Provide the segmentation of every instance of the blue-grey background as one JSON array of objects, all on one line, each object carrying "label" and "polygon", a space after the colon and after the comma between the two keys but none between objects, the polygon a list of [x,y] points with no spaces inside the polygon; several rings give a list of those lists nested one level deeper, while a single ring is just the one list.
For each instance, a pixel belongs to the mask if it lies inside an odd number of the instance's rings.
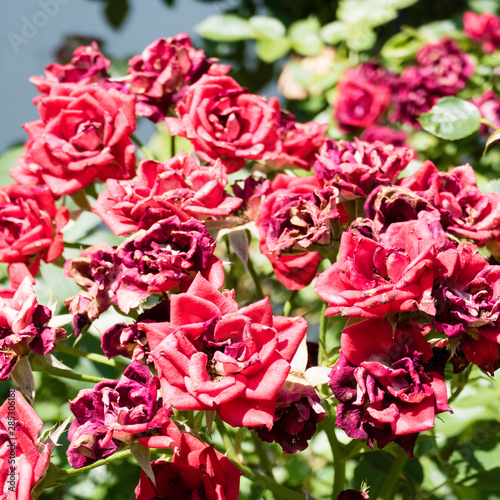
[{"label": "blue-grey background", "polygon": [[[67,35],[78,35],[96,37],[104,41],[106,54],[118,58],[125,58],[141,52],[150,43],[160,37],[173,36],[184,31],[195,36],[194,27],[209,15],[222,11],[231,5],[231,0],[206,3],[194,0],[177,0],[171,8],[160,0],[130,0],[130,10],[119,30],[113,30],[107,22],[103,14],[104,4],[96,1],[82,0],[1,0],[0,13],[0,153],[13,144],[26,141],[27,137],[22,128],[23,123],[37,119],[39,114],[31,102],[37,91],[28,80],[31,75],[42,75],[44,67],[55,61],[55,52]],[[199,40],[194,36],[193,41],[199,47]]]}]

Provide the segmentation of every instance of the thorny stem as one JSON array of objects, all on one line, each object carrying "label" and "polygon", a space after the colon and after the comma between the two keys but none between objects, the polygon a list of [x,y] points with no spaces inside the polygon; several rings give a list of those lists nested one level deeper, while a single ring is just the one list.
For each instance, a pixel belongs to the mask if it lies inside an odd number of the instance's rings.
[{"label": "thorny stem", "polygon": [[257,295],[259,300],[265,297],[261,286],[259,278],[253,266],[252,260],[251,260],[249,256],[247,263],[247,266],[255,285]]},{"label": "thorny stem", "polygon": [[267,453],[262,441],[256,433],[252,431],[251,433],[254,443],[256,452],[259,457],[261,464],[262,468],[266,471],[267,475],[273,479],[274,479],[272,470],[272,466],[267,455]]},{"label": "thorny stem", "polygon": [[88,375],[81,374],[68,370],[58,368],[48,365],[40,368],[33,368],[34,371],[39,371],[51,375],[58,377],[63,378],[85,382],[93,383],[93,384],[105,381],[109,381],[110,379]]},{"label": "thorny stem", "polygon": [[325,316],[325,313],[328,306],[328,303],[325,302],[322,307],[321,312],[320,324],[319,337],[319,342],[318,363],[321,367],[326,356],[326,336],[328,317]]},{"label": "thorny stem", "polygon": [[334,476],[334,482],[331,499],[335,500],[340,492],[344,490],[345,476],[345,472],[346,463],[341,443],[340,444],[335,433],[335,428],[332,421],[328,418],[325,418],[322,423],[322,427],[326,434],[333,454]]}]

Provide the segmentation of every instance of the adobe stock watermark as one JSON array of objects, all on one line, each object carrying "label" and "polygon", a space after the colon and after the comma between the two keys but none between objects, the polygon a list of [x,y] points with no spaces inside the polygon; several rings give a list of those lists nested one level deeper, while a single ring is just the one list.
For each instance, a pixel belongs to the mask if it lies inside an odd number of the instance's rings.
[{"label": "adobe stock watermark", "polygon": [[7,415],[7,430],[10,443],[8,445],[7,476],[6,484],[9,492],[15,492],[17,483],[17,462],[16,453],[17,441],[15,433],[16,409],[16,401],[14,389],[10,389],[8,398]]},{"label": "adobe stock watermark", "polygon": [[71,0],[38,0],[38,6],[41,8],[28,17],[24,15],[21,19],[21,27],[19,32],[8,32],[7,37],[15,54],[19,53],[20,47],[29,43],[39,32],[42,29],[49,23],[50,19],[56,17],[60,10],[60,6],[69,4]]}]

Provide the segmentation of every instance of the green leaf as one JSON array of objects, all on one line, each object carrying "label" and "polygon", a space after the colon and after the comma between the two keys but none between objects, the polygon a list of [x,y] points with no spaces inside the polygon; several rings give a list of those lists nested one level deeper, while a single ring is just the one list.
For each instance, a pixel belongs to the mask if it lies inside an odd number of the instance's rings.
[{"label": "green leaf", "polygon": [[18,158],[23,154],[24,150],[24,145],[20,145],[11,148],[5,152],[0,156],[0,186],[1,186],[15,182],[12,178],[9,173],[9,169],[17,165]]},{"label": "green leaf", "polygon": [[390,38],[384,45],[381,50],[382,57],[388,59],[408,59],[413,57],[421,46],[421,42],[408,33],[400,32]]},{"label": "green leaf", "polygon": [[114,29],[118,29],[122,24],[127,16],[128,8],[128,0],[110,0],[107,5],[105,10],[105,14],[108,21]]},{"label": "green leaf", "polygon": [[286,32],[286,28],[284,24],[280,21],[272,17],[266,16],[254,16],[249,19],[250,26],[254,29],[256,38],[272,39],[276,40],[281,39],[285,36]]},{"label": "green leaf", "polygon": [[319,35],[320,31],[320,25],[318,19],[312,16],[306,19],[297,21],[290,26],[288,34],[291,41],[293,49],[300,54],[306,56],[311,56],[318,55],[324,47],[324,44]]},{"label": "green leaf", "polygon": [[418,33],[430,43],[434,43],[438,41],[445,36],[448,36],[458,32],[455,25],[452,21],[448,20],[442,21],[436,21],[422,26],[418,29]]},{"label": "green leaf", "polygon": [[256,41],[256,50],[257,54],[264,62],[271,63],[282,57],[288,53],[291,47],[290,41],[285,37],[279,39],[267,39],[263,38]]},{"label": "green leaf", "polygon": [[473,103],[454,97],[446,97],[439,100],[433,108],[428,112],[420,116],[419,121],[424,129],[440,138],[450,140],[457,140],[469,136],[478,130],[480,125],[481,115],[478,109]]},{"label": "green leaf", "polygon": [[356,25],[351,28],[349,35],[346,41],[348,47],[353,50],[358,51],[363,51],[371,49],[375,43],[377,38],[375,32],[369,26],[364,26]]},{"label": "green leaf", "polygon": [[334,45],[344,40],[348,37],[349,33],[348,28],[346,24],[340,21],[335,21],[322,26],[320,33],[321,37],[326,43]]},{"label": "green leaf", "polygon": [[216,14],[209,17],[195,27],[196,32],[201,36],[210,40],[223,41],[238,41],[256,38],[256,33],[249,21],[233,14]]}]

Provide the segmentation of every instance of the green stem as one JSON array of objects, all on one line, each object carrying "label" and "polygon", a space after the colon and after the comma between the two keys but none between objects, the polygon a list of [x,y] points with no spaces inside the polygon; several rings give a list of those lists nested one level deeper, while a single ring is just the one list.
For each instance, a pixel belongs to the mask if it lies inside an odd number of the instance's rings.
[{"label": "green stem", "polygon": [[170,149],[171,157],[175,156],[176,152],[175,137],[176,136],[172,135],[170,137]]},{"label": "green stem", "polygon": [[396,455],[393,460],[391,467],[381,488],[378,494],[378,498],[385,500],[392,500],[394,497],[394,491],[400,476],[405,464],[408,459],[408,455],[404,451],[403,449],[398,447]]},{"label": "green stem", "polygon": [[151,153],[137,137],[135,134],[131,134],[130,138],[137,146],[141,151],[146,159],[154,159],[154,157]]},{"label": "green stem", "polygon": [[64,241],[64,244],[65,248],[72,248],[77,249],[81,251],[88,248],[93,245],[76,242],[70,242]]},{"label": "green stem", "polygon": [[248,257],[247,266],[250,273],[254,282],[258,299],[260,299],[264,298],[264,294],[261,286],[259,278],[256,272],[251,259],[252,258]]},{"label": "green stem", "polygon": [[88,352],[77,349],[63,343],[58,343],[56,346],[56,351],[62,352],[62,353],[78,357],[82,357],[98,363],[113,367],[123,371],[129,365],[119,361],[115,359],[109,359],[102,355]]},{"label": "green stem", "polygon": [[90,465],[77,469],[66,469],[61,471],[62,473],[58,479],[66,479],[66,478],[85,473],[90,470],[124,458],[131,457],[132,455],[129,449],[127,449],[115,453],[111,456],[105,459],[100,460]]},{"label": "green stem", "polygon": [[326,357],[326,337],[328,317],[324,316],[329,303],[324,303],[321,310],[320,326],[319,331],[319,340],[318,363],[321,367]]},{"label": "green stem", "polygon": [[54,367],[49,365],[47,365],[38,369],[37,368],[33,368],[34,371],[39,371],[51,375],[58,377],[63,378],[85,382],[93,383],[93,384],[105,381],[110,381],[110,379],[81,374],[71,371]]},{"label": "green stem", "polygon": [[254,471],[247,465],[240,463],[235,463],[236,466],[244,473],[245,477],[254,483],[259,485],[271,491],[275,496],[281,500],[305,500],[305,495],[290,489],[286,487],[275,483],[273,479],[267,477]]},{"label": "green stem", "polygon": [[220,417],[216,416],[215,420],[216,426],[223,440],[224,445],[227,451],[227,457],[233,460],[239,461],[239,458],[234,446],[225,426]]},{"label": "green stem", "polygon": [[293,290],[288,300],[285,302],[283,312],[283,316],[289,316],[292,310],[294,305],[294,301],[299,291],[300,290]]},{"label": "green stem", "polygon": [[254,441],[255,450],[260,460],[261,465],[264,470],[268,476],[274,480],[274,476],[272,470],[272,466],[267,455],[267,453],[262,441],[259,437],[255,432],[251,432],[253,443]]},{"label": "green stem", "polygon": [[333,455],[334,477],[334,482],[331,499],[335,500],[340,492],[344,490],[345,476],[346,470],[345,472],[346,463],[341,443],[338,440],[335,433],[335,428],[332,421],[328,418],[325,418],[322,423],[322,427],[326,433]]},{"label": "green stem", "polygon": [[497,126],[493,124],[484,118],[480,118],[480,123],[487,125],[487,126],[492,128],[496,131],[500,130],[500,128]]}]

